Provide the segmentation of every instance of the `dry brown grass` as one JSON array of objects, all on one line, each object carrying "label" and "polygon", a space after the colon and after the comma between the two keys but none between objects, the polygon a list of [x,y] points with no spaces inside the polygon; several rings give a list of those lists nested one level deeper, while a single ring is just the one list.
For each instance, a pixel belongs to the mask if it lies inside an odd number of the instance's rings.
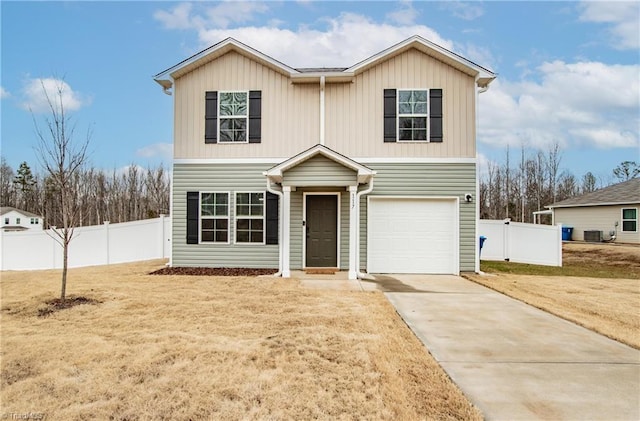
[{"label": "dry brown grass", "polygon": [[58,293],[59,271],[3,272],[0,283],[2,295],[2,368],[1,400],[3,413],[43,412],[51,420],[112,419],[116,420],[159,419],[175,420],[198,419],[371,419],[481,419],[481,415],[457,389],[380,293],[310,290],[299,287],[298,281],[269,278],[232,278],[185,276],[152,276],[146,274],[162,266],[161,260],[137,264],[75,269],[70,272],[69,293],[101,301],[94,305],[80,305],[42,317],[36,316],[43,303]]},{"label": "dry brown grass", "polygon": [[[592,244],[584,243],[565,243],[563,247],[563,269],[568,266],[573,276],[537,276],[520,273],[494,273],[487,276],[464,274],[467,278],[512,297],[576,323],[640,350],[640,280],[636,275],[640,266],[640,247],[631,245]],[[573,272],[582,266],[587,273],[589,267],[598,267],[601,276],[609,270],[616,271],[616,278],[576,276]],[[629,279],[620,278],[626,274]],[[520,266],[517,271],[525,270]],[[532,273],[540,273],[537,269]]]}]

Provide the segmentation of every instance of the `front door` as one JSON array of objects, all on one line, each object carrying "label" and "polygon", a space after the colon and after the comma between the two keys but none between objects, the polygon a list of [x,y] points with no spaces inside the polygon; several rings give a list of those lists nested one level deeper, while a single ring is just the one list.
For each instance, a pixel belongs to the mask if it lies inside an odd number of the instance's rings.
[{"label": "front door", "polygon": [[338,195],[306,195],[306,267],[337,267],[337,237],[338,215],[337,211]]}]

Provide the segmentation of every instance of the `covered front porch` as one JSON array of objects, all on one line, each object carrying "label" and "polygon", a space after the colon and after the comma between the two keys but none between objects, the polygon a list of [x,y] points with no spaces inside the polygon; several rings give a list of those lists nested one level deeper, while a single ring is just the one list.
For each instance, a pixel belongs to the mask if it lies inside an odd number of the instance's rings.
[{"label": "covered front porch", "polygon": [[349,279],[357,279],[360,266],[359,260],[360,246],[360,198],[372,191],[375,171],[322,145],[317,145],[275,166],[263,173],[267,179],[267,189],[280,197],[279,204],[279,272],[284,277],[291,277],[291,270],[304,270],[312,268],[329,268],[347,270]]}]

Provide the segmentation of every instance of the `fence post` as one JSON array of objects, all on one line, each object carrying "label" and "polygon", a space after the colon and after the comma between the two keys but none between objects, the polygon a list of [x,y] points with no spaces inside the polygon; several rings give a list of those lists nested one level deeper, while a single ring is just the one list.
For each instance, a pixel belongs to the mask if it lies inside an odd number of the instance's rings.
[{"label": "fence post", "polygon": [[161,248],[160,253],[161,258],[165,259],[165,252],[164,254],[165,246],[165,216],[164,214],[160,214],[160,219],[159,217],[160,225],[160,239],[159,243]]},{"label": "fence post", "polygon": [[104,221],[105,232],[106,250],[106,265],[110,264],[110,252],[109,231],[109,227],[110,221]]},{"label": "fence post", "polygon": [[510,226],[510,218],[506,218],[504,221],[503,230],[504,228],[504,240],[503,257],[505,261],[510,261]]}]

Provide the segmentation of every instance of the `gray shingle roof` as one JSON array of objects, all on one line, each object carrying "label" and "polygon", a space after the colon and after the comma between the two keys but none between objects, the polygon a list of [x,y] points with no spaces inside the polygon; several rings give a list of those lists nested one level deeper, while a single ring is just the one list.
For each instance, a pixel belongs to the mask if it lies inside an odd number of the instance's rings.
[{"label": "gray shingle roof", "polygon": [[42,216],[26,211],[22,210],[12,207],[0,207],[0,215],[3,215],[11,211],[15,211],[20,213],[26,217],[35,218],[42,218]]},{"label": "gray shingle roof", "polygon": [[640,204],[640,178],[635,178],[630,180],[597,190],[593,192],[561,201],[548,206],[546,208],[566,207],[589,206],[594,206],[612,204]]}]

